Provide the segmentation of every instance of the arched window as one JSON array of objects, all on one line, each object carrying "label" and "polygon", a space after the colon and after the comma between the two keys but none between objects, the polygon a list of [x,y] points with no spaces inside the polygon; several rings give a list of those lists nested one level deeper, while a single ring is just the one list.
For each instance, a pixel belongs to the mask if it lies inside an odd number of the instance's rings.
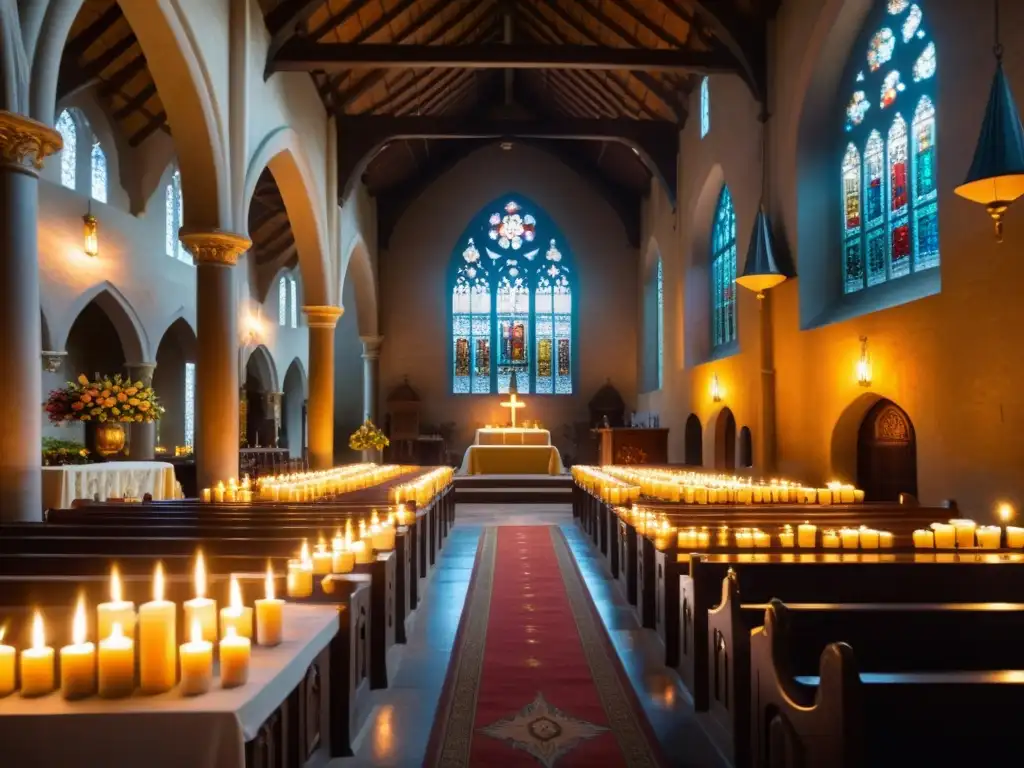
[{"label": "arched window", "polygon": [[294,276],[290,276],[289,281],[291,306],[290,309],[290,326],[293,330],[298,327],[298,307],[297,282]]},{"label": "arched window", "polygon": [[180,171],[176,169],[173,173],[171,180],[165,190],[165,214],[166,218],[165,239],[165,249],[166,255],[191,264],[193,260],[179,239],[179,231],[183,225],[183,198]]},{"label": "arched window", "polygon": [[279,327],[286,327],[288,320],[288,291],[287,278],[282,276],[279,281]]},{"label": "arched window", "polygon": [[298,327],[298,307],[297,284],[295,276],[282,276],[279,281],[279,327],[290,327],[294,329]]},{"label": "arched window", "polygon": [[663,349],[664,345],[663,330],[663,315],[664,311],[663,290],[663,274],[662,261],[659,257],[657,264],[657,383],[658,389],[662,389],[663,385]]},{"label": "arched window", "polygon": [[452,391],[456,394],[507,392],[514,372],[519,392],[545,394],[572,394],[573,388],[574,329],[572,272],[564,241],[547,216],[511,198],[486,208],[465,231],[453,259],[451,294]]},{"label": "arched window", "polygon": [[105,154],[97,137],[93,136],[93,141],[91,153],[91,194],[92,198],[100,202],[107,203],[107,198],[108,177],[107,170],[107,162]]},{"label": "arched window", "polygon": [[184,446],[189,449],[194,449],[195,402],[196,382],[196,366],[194,362],[185,362],[184,389]]},{"label": "arched window", "polygon": [[642,342],[643,346],[641,384],[644,391],[655,391],[662,388],[663,343],[663,293],[662,260],[659,256],[648,270],[645,278],[643,300]]},{"label": "arched window", "polygon": [[74,191],[76,187],[77,139],[77,128],[75,120],[70,110],[65,109],[60,114],[56,124],[56,129],[62,138],[63,146],[61,153],[61,185]]},{"label": "arched window", "polygon": [[737,251],[736,242],[736,218],[732,199],[728,187],[723,187],[716,209],[711,243],[712,341],[716,348],[736,340],[736,292],[735,288]]},{"label": "arched window", "polygon": [[924,28],[921,5],[910,0],[886,0],[881,26],[873,27],[865,49],[858,47],[852,75],[853,91],[846,108],[846,143],[841,166],[843,221],[843,290],[849,294],[939,265],[934,99],[937,49]]},{"label": "arched window", "polygon": [[709,133],[710,127],[710,114],[709,91],[709,79],[706,75],[701,81],[700,90],[701,124],[701,138],[703,138]]}]

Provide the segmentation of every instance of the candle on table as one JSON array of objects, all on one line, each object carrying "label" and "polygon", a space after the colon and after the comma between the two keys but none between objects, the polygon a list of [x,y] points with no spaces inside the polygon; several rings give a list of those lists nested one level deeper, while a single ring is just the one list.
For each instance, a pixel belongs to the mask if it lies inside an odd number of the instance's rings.
[{"label": "candle on table", "polygon": [[6,627],[0,626],[0,699],[10,694],[15,690],[16,660],[16,649],[12,646],[6,645],[2,642],[6,631]]},{"label": "candle on table", "polygon": [[248,681],[251,650],[251,644],[248,638],[237,635],[233,627],[229,627],[219,646],[220,674],[222,687],[226,688],[244,685]]},{"label": "candle on table", "polygon": [[140,686],[143,692],[152,694],[165,692],[174,686],[176,679],[176,607],[173,602],[164,600],[164,575],[162,563],[158,562],[154,576],[153,600],[140,606],[138,619],[139,629],[139,662]]},{"label": "candle on table", "polygon": [[975,546],[975,535],[976,523],[972,520],[964,520],[956,519],[949,522],[954,527],[956,534],[956,541],[957,547],[964,548],[970,548]]},{"label": "candle on table", "polygon": [[395,549],[395,530],[393,526],[387,525],[378,525],[376,532],[371,528],[371,541],[373,549],[379,551],[387,551]]},{"label": "candle on table", "polygon": [[87,626],[84,598],[80,597],[74,612],[72,634],[73,644],[62,647],[59,654],[60,662],[60,685],[63,698],[70,700],[91,696],[96,690],[96,656],[94,643],[86,642]]},{"label": "candle on table", "polygon": [[805,521],[805,523],[798,526],[797,533],[797,539],[799,547],[804,548],[814,548],[816,544],[816,535],[817,527]]},{"label": "candle on table", "polygon": [[858,548],[859,534],[860,533],[857,529],[845,528],[840,531],[841,542],[844,549],[854,549]]},{"label": "candle on table", "polygon": [[32,635],[32,647],[22,651],[20,661],[21,693],[22,697],[36,697],[51,693],[55,686],[54,653],[53,649],[45,645],[45,634],[42,614],[38,610],[34,613]]},{"label": "candle on table", "polygon": [[1001,542],[1001,535],[1002,531],[999,526],[980,526],[975,531],[979,547],[985,549],[999,549]]},{"label": "candle on table", "polygon": [[232,576],[230,581],[229,594],[229,606],[220,610],[220,624],[221,636],[225,635],[229,629],[234,628],[237,635],[250,639],[252,635],[252,608],[244,606],[239,582],[236,577]]},{"label": "candle on table", "polygon": [[932,524],[934,539],[934,547],[940,549],[953,549],[956,545],[956,530],[953,525],[941,524]]},{"label": "candle on table", "polygon": [[862,528],[859,533],[860,546],[864,549],[875,549],[879,548],[880,536],[878,531],[872,529]]},{"label": "candle on table", "polygon": [[744,529],[736,531],[735,538],[737,547],[742,548],[750,548],[753,544],[753,537],[750,531]]},{"label": "candle on table", "polygon": [[206,597],[207,583],[207,576],[204,557],[201,550],[197,552],[194,573],[194,583],[196,597],[183,603],[185,627],[191,627],[194,621],[198,621],[202,632],[202,639],[215,643],[217,639],[217,606],[216,601]]},{"label": "candle on table", "polygon": [[794,545],[795,535],[790,525],[786,525],[779,534],[780,545],[784,548],[792,548]]},{"label": "candle on table", "polygon": [[373,561],[372,550],[368,547],[364,538],[351,543],[350,550],[353,552],[356,564],[365,564]]},{"label": "candle on table", "polygon": [[346,542],[342,539],[340,547],[333,550],[332,558],[332,572],[338,574],[349,573],[353,571],[355,563],[355,554],[349,548]]},{"label": "candle on table", "polygon": [[753,532],[753,543],[756,548],[766,548],[770,547],[770,538],[769,534],[759,529],[755,529]]},{"label": "candle on table", "polygon": [[313,574],[321,576],[331,573],[332,565],[332,553],[327,550],[326,545],[322,537],[321,537],[312,555]]},{"label": "candle on table", "polygon": [[839,548],[840,544],[840,536],[835,530],[824,530],[822,536],[822,546],[825,548]]},{"label": "candle on table", "polygon": [[213,501],[216,503],[223,503],[225,500],[225,487],[222,481],[213,489]]},{"label": "candle on table", "polygon": [[935,545],[933,533],[931,530],[920,529],[913,532],[913,541],[915,548],[933,549]]},{"label": "candle on table", "polygon": [[180,648],[181,679],[180,686],[182,695],[191,696],[206,693],[210,690],[213,673],[213,644],[204,638],[202,626],[196,618],[192,623],[190,641],[182,644]]},{"label": "candle on table", "polygon": [[892,532],[888,531],[879,531],[879,537],[881,549],[882,548],[892,549],[894,545],[894,536]]},{"label": "candle on table", "polygon": [[819,505],[829,505],[833,502],[831,489],[827,488],[819,488],[817,491],[817,500]]},{"label": "candle on table", "polygon": [[1013,526],[1006,526],[1007,546],[1010,548],[1024,548],[1024,528]]},{"label": "candle on table", "polygon": [[97,636],[101,639],[109,636],[114,623],[119,623],[124,633],[129,636],[133,636],[136,622],[135,606],[133,602],[123,600],[122,585],[118,569],[116,565],[111,570],[110,594],[111,598],[110,602],[100,603],[97,607]]},{"label": "candle on table", "polygon": [[210,503],[212,500],[212,488],[204,488],[201,492],[201,501],[204,503]]},{"label": "candle on table", "polygon": [[289,560],[287,566],[287,593],[289,597],[298,598],[307,597],[312,594],[313,575],[312,562],[304,559]]},{"label": "candle on table", "polygon": [[265,598],[255,600],[256,618],[256,629],[258,644],[262,646],[274,646],[282,642],[283,630],[283,600],[275,598],[274,581],[274,574],[271,566],[268,561],[265,583]]},{"label": "candle on table", "polygon": [[99,642],[99,658],[98,691],[101,698],[117,698],[130,696],[134,688],[135,667],[134,644],[131,638],[124,636],[120,622],[114,622],[109,636]]}]

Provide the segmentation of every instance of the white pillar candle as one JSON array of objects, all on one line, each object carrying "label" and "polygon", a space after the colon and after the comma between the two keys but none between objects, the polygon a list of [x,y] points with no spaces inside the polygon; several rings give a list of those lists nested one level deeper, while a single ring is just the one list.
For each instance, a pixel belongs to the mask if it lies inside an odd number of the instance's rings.
[{"label": "white pillar candle", "polygon": [[894,536],[892,532],[886,531],[879,531],[880,547],[884,549],[891,549],[894,545]]},{"label": "white pillar candle", "polygon": [[275,646],[281,642],[283,635],[283,600],[275,598],[274,581],[274,574],[269,563],[265,580],[265,598],[255,600],[256,626],[257,638],[259,646]]},{"label": "white pillar candle", "polygon": [[377,551],[389,551],[395,549],[395,530],[393,526],[385,525],[377,525],[375,531],[373,526],[371,526],[371,540],[372,548]]},{"label": "white pillar candle", "polygon": [[244,685],[248,681],[251,650],[251,644],[248,638],[238,636],[231,626],[219,644],[220,674],[222,687],[227,688]]},{"label": "white pillar candle", "polygon": [[351,543],[350,548],[354,555],[356,564],[366,564],[372,562],[373,557],[372,550],[367,545],[365,539],[360,539]]},{"label": "white pillar candle", "polygon": [[828,505],[832,504],[832,493],[830,489],[826,488],[819,488],[817,491],[817,501],[819,505]]},{"label": "white pillar candle", "polygon": [[0,699],[10,694],[15,690],[16,670],[16,661],[17,655],[14,647],[2,643],[5,632],[5,627],[0,627]]},{"label": "white pillar candle", "polygon": [[154,600],[140,606],[138,621],[139,625],[139,662],[140,686],[143,692],[152,694],[165,692],[174,686],[176,679],[176,607],[174,603],[163,599],[164,591],[164,576],[162,564],[158,562],[154,578]]},{"label": "white pillar candle", "polygon": [[327,550],[325,544],[321,542],[317,546],[312,555],[313,574],[321,576],[330,574],[332,566],[332,553]]},{"label": "white pillar candle", "polygon": [[124,634],[129,637],[134,636],[134,632],[136,620],[135,606],[133,602],[123,600],[122,585],[118,569],[116,565],[111,569],[111,580],[110,587],[111,601],[98,604],[97,609],[97,636],[101,639],[108,637],[111,633],[114,622],[120,624]]},{"label": "white pillar candle", "polygon": [[226,634],[228,630],[233,628],[239,637],[252,638],[252,609],[245,606],[242,598],[240,585],[236,577],[232,576],[230,581],[229,592],[229,605],[220,611],[220,633],[222,637]]},{"label": "white pillar candle", "polygon": [[956,546],[956,530],[953,525],[939,524],[933,524],[934,544],[936,549],[954,549]]},{"label": "white pillar candle", "polygon": [[22,651],[20,661],[21,693],[22,697],[37,697],[51,693],[55,686],[54,653],[53,649],[45,645],[45,634],[42,615],[37,610],[33,617],[32,647]]},{"label": "white pillar candle", "polygon": [[915,548],[924,549],[933,549],[935,545],[933,533],[931,530],[920,529],[913,532],[913,541]]},{"label": "white pillar candle", "polygon": [[211,503],[212,499],[212,488],[204,488],[201,492],[201,501],[204,503]]},{"label": "white pillar candle", "polygon": [[1007,547],[1012,548],[1024,548],[1024,528],[1012,526],[1007,526],[1006,529],[1007,543]]},{"label": "white pillar candle", "polygon": [[854,503],[864,503],[865,494],[864,490],[854,488],[853,492],[854,498]]},{"label": "white pillar candle", "polygon": [[971,548],[975,546],[975,535],[976,525],[973,521],[965,520],[950,521],[956,532],[956,543],[958,548]]},{"label": "white pillar candle", "polygon": [[975,533],[977,537],[978,546],[983,549],[1000,549],[1002,529],[998,526],[981,526],[976,529]]},{"label": "white pillar candle", "polygon": [[840,536],[835,530],[824,530],[822,536],[822,544],[823,548],[832,549],[840,547]]},{"label": "white pillar candle", "polygon": [[73,644],[60,648],[60,685],[63,698],[71,700],[88,697],[96,692],[96,657],[94,644],[86,641],[86,616],[84,599],[80,597],[74,614],[72,634]]},{"label": "white pillar candle", "polygon": [[788,526],[780,532],[779,535],[780,546],[784,548],[792,548],[794,545],[795,535],[792,529]]},{"label": "white pillar candle", "polygon": [[808,522],[799,525],[797,531],[797,539],[799,547],[804,548],[814,548],[816,544],[817,527]]},{"label": "white pillar candle", "polygon": [[216,601],[206,597],[207,585],[207,574],[203,555],[200,550],[197,554],[194,570],[194,585],[196,597],[183,603],[185,627],[192,627],[193,622],[199,621],[203,639],[210,642],[217,642],[217,606]]},{"label": "white pillar candle", "polygon": [[134,688],[135,668],[134,641],[123,634],[121,624],[114,622],[110,636],[99,641],[98,692],[101,698],[118,698],[130,696]]},{"label": "white pillar candle", "polygon": [[355,554],[349,549],[347,545],[343,544],[341,548],[332,550],[332,573],[339,574],[349,573],[354,569],[355,561]]},{"label": "white pillar candle", "polygon": [[859,531],[856,529],[845,528],[847,529],[842,529],[840,533],[842,545],[844,549],[855,549],[858,547],[859,537]]},{"label": "white pillar candle", "polygon": [[866,549],[879,549],[880,536],[878,531],[870,529],[861,529],[859,533],[859,540],[861,548]]},{"label": "white pillar candle", "polygon": [[753,542],[755,547],[760,548],[766,548],[770,547],[770,538],[769,534],[756,528],[753,532]]},{"label": "white pillar candle", "polygon": [[190,641],[182,644],[180,648],[181,680],[180,685],[181,693],[186,696],[192,696],[207,693],[211,686],[213,671],[213,644],[203,638],[203,631],[199,621],[195,620],[192,624]]},{"label": "white pillar candle", "polygon": [[753,545],[753,537],[752,533],[746,530],[740,530],[735,532],[735,539],[737,547],[742,548],[751,548]]}]

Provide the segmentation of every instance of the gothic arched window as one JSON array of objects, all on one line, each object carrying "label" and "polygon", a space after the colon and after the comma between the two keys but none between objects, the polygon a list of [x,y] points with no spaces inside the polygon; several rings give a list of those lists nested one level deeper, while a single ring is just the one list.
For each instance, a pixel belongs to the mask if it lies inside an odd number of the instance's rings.
[{"label": "gothic arched window", "polygon": [[736,261],[737,257],[736,234],[736,218],[731,193],[726,185],[720,194],[715,214],[711,245],[712,341],[713,347],[717,348],[735,340],[737,335],[736,326]]},{"label": "gothic arched window", "polygon": [[180,171],[175,169],[165,191],[165,249],[166,255],[191,264],[193,260],[179,239],[179,231],[183,225],[183,198]]},{"label": "gothic arched window", "polygon": [[701,127],[701,138],[703,138],[709,133],[710,127],[710,114],[709,91],[709,79],[706,75],[701,81],[700,89]]},{"label": "gothic arched window", "polygon": [[935,103],[936,47],[923,26],[923,13],[919,4],[910,0],[885,0],[883,18],[866,39],[866,50],[858,47],[853,68],[853,91],[846,108],[846,146],[842,156],[841,173],[843,221],[843,291],[849,294],[939,265],[938,215],[935,140]]},{"label": "gothic arched window", "polygon": [[69,109],[65,109],[60,114],[56,124],[56,129],[62,138],[63,146],[61,153],[61,185],[69,189],[76,190],[77,139],[77,127],[76,122]]},{"label": "gothic arched window", "polygon": [[573,390],[574,327],[572,273],[563,238],[546,216],[514,199],[505,199],[489,206],[466,228],[453,257],[451,303],[452,392],[456,394],[507,393],[513,373],[520,393],[571,394]]},{"label": "gothic arched window", "polygon": [[91,153],[91,197],[100,202],[106,203],[108,183],[107,162],[106,156],[98,139],[94,135]]},{"label": "gothic arched window", "polygon": [[283,275],[279,280],[279,295],[278,299],[279,317],[279,327],[286,327],[288,322],[288,279]]},{"label": "gothic arched window", "polygon": [[659,391],[663,386],[664,327],[663,318],[664,309],[663,290],[663,272],[662,261],[659,257],[657,264],[657,384]]}]

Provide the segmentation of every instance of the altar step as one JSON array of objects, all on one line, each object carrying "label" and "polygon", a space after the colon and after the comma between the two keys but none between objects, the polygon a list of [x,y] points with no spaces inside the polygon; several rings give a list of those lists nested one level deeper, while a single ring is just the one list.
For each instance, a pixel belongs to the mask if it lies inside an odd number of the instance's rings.
[{"label": "altar step", "polygon": [[573,481],[567,476],[521,475],[478,475],[455,477],[455,503],[494,504],[571,504]]}]

